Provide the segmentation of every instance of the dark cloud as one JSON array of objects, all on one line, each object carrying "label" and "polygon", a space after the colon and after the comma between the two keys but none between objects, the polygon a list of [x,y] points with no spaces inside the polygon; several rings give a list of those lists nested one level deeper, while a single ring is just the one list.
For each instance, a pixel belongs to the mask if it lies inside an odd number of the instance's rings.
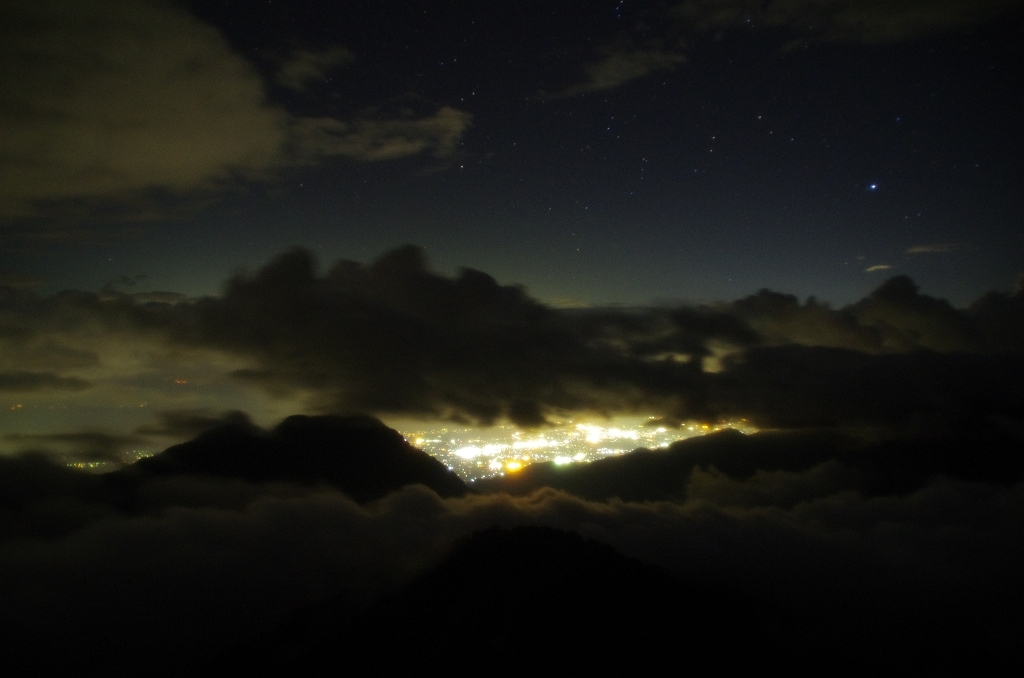
[{"label": "dark cloud", "polygon": [[754,349],[726,359],[726,368],[716,377],[710,402],[719,404],[726,412],[745,413],[761,426],[782,427],[831,426],[937,428],[980,426],[990,415],[1024,419],[1024,395],[1019,378],[1024,372],[1024,360],[1020,357],[993,357],[925,352],[874,355],[833,348],[789,346]]},{"label": "dark cloud", "polygon": [[6,390],[60,388],[71,394],[88,386],[95,396],[182,414],[179,419],[135,423],[145,435],[186,434],[209,422],[203,408],[249,407],[248,393],[312,413],[367,412],[490,424],[508,419],[524,426],[542,426],[549,417],[632,413],[676,420],[746,417],[759,426],[986,427],[991,417],[1024,420],[1021,351],[1024,341],[1024,294],[992,292],[963,310],[922,293],[908,277],[894,276],[862,300],[842,308],[766,290],[735,302],[706,306],[557,309],[538,302],[519,287],[500,284],[483,272],[466,269],[452,278],[430,272],[423,251],[411,246],[390,252],[368,265],[341,260],[322,273],[309,252],[295,249],[254,272],[233,277],[220,297],[192,299],[161,293],[63,293],[49,297],[9,289],[0,296],[0,370]]},{"label": "dark cloud", "polygon": [[979,325],[980,313],[955,309],[947,302],[922,295],[909,278],[894,277],[862,301],[839,310],[770,292],[718,307],[643,309],[553,309],[539,304],[518,288],[501,286],[484,273],[466,270],[453,280],[430,273],[420,250],[411,247],[389,253],[370,266],[342,261],[321,277],[307,252],[293,251],[254,274],[233,279],[223,296],[189,306],[190,320],[179,339],[254,358],[257,366],[236,373],[237,378],[278,391],[310,394],[312,406],[335,411],[365,410],[492,422],[506,417],[525,425],[538,425],[544,415],[578,411],[655,413],[679,419],[746,416],[765,426],[917,426],[980,420],[993,415],[1019,417],[1021,358],[1001,355],[1019,323],[1017,303],[988,301],[990,331]]},{"label": "dark cloud", "polygon": [[45,389],[50,390],[69,390],[74,391],[86,389],[90,386],[89,382],[80,379],[61,377],[53,373],[18,371],[0,372],[0,392],[27,393]]},{"label": "dark cloud", "polygon": [[1019,9],[1018,3],[1010,0],[807,0],[688,0],[675,6],[671,13],[699,31],[714,31],[753,25],[784,29],[810,40],[862,43],[890,43],[928,37],[959,29],[965,29]]},{"label": "dark cloud", "polygon": [[[252,274],[233,278],[221,297],[160,303],[138,295],[68,293],[47,298],[11,290],[1,308],[10,385],[81,388],[122,359],[104,345],[115,341],[149,353],[151,362],[130,369],[173,374],[185,357],[246,365],[233,370],[238,383],[259,387],[274,397],[303,398],[314,411],[391,413],[487,422],[509,419],[534,427],[551,414],[589,412],[658,414],[677,419],[746,416],[763,425],[906,425],[996,416],[1020,417],[1013,375],[1020,374],[1019,352],[1023,335],[1021,295],[991,294],[963,311],[920,292],[909,278],[894,277],[861,301],[841,309],[768,291],[728,304],[709,307],[614,309],[553,309],[531,299],[522,288],[500,285],[483,272],[464,270],[454,279],[430,273],[421,250],[410,246],[387,254],[369,266],[341,261],[321,275],[309,253],[295,249]],[[50,372],[24,369],[46,364],[63,366]]]},{"label": "dark cloud", "polygon": [[921,349],[941,352],[1002,353],[1019,353],[1024,334],[1021,324],[1024,319],[1024,295],[992,292],[965,309],[956,309],[949,302],[922,294],[916,284],[906,276],[897,276],[888,280],[862,300],[836,311],[812,298],[801,304],[796,297],[766,290],[727,305],[727,311],[747,321],[766,343],[844,348],[871,353],[886,352],[907,352]]},{"label": "dark cloud", "polygon": [[58,457],[81,463],[90,462],[113,462],[119,465],[124,462],[123,452],[129,447],[141,441],[136,437],[118,435],[100,431],[75,431],[77,432],[34,434],[17,433],[5,435],[4,440],[24,450],[38,450],[42,447]]},{"label": "dark cloud", "polygon": [[[223,297],[190,306],[193,322],[181,339],[256,358],[260,366],[237,373],[238,378],[277,389],[303,389],[315,395],[314,405],[339,411],[364,410],[463,418],[487,422],[514,416],[526,425],[539,422],[538,411],[634,409],[666,396],[666,390],[691,379],[700,366],[646,357],[653,352],[704,351],[700,338],[710,336],[732,337],[738,331],[727,318],[717,324],[700,313],[615,314],[554,311],[533,300],[520,288],[499,285],[485,273],[465,269],[455,280],[428,272],[421,250],[411,247],[389,253],[370,266],[341,261],[320,278],[308,253],[294,250],[253,275],[232,280]],[[639,389],[648,386],[654,389],[650,396]],[[631,333],[642,334],[643,346]]]},{"label": "dark cloud", "polygon": [[247,417],[243,412],[234,411],[223,413],[218,413],[209,409],[195,409],[193,410],[176,410],[160,412],[156,420],[137,429],[138,434],[148,436],[157,436],[177,438],[192,438],[212,428],[241,421],[248,421]]},{"label": "dark cloud", "polygon": [[[212,422],[200,409],[209,406],[193,388],[218,388],[232,369],[237,388],[256,387],[272,398],[304,402],[310,411],[400,414],[489,423],[509,419],[527,427],[542,425],[546,417],[588,413],[661,415],[674,420],[745,417],[760,426],[984,427],[991,416],[1022,420],[1019,352],[1024,336],[1024,308],[1019,294],[992,293],[965,310],[922,294],[908,278],[894,277],[860,302],[834,311],[825,304],[767,291],[733,303],[709,307],[613,309],[552,309],[530,298],[521,288],[500,285],[486,274],[468,269],[452,279],[429,272],[421,250],[408,248],[389,253],[370,266],[341,261],[321,275],[308,252],[293,251],[253,274],[233,278],[222,297],[158,302],[145,295],[68,293],[47,297],[11,290],[0,301],[0,339],[7,368],[0,383],[9,391],[60,389],[73,393],[90,386],[104,399],[131,385],[137,403],[153,399],[159,409],[184,412],[180,417],[136,426],[144,436],[187,435]],[[175,399],[190,394],[190,402],[174,405]],[[187,384],[174,396],[171,383]]]}]

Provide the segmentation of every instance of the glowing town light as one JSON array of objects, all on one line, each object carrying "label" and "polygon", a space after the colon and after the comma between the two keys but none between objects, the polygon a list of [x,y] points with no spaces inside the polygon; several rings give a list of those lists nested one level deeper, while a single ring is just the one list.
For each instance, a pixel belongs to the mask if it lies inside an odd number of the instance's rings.
[{"label": "glowing town light", "polygon": [[488,466],[489,469],[495,471],[500,471],[503,467],[503,463],[497,459],[493,459]]},{"label": "glowing town light", "polygon": [[482,446],[469,446],[460,448],[454,451],[454,454],[464,459],[472,459],[481,456],[490,456],[492,457],[509,447],[507,445],[495,444],[489,444]]},{"label": "glowing town light", "polygon": [[555,443],[543,437],[542,438],[519,441],[515,442],[512,446],[512,448],[517,450],[524,449],[539,449],[554,446]]},{"label": "glowing town light", "polygon": [[585,438],[588,443],[600,443],[604,438],[604,429],[600,426],[589,424],[577,424],[576,428],[585,434]]},{"label": "glowing town light", "polygon": [[511,460],[506,463],[505,466],[506,469],[511,472],[516,472],[522,469],[523,467],[522,463],[515,460]]},{"label": "glowing town light", "polygon": [[553,461],[557,465],[567,465],[572,463],[573,459],[568,456],[556,456]]}]

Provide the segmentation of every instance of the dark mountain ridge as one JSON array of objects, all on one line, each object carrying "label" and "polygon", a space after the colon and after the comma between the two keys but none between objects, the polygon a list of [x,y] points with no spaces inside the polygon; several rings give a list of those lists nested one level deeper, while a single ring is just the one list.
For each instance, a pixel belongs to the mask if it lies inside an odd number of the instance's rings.
[{"label": "dark mountain ridge", "polygon": [[533,464],[511,474],[477,481],[472,486],[480,492],[522,495],[544,487],[559,489],[593,501],[603,501],[615,497],[627,501],[686,500],[689,477],[694,470],[713,468],[733,478],[747,479],[759,471],[803,471],[832,460],[847,468],[855,479],[849,487],[867,495],[904,494],[920,488],[938,474],[963,480],[1011,485],[1024,478],[1024,442],[996,428],[970,435],[959,435],[871,438],[839,430],[767,431],[746,435],[731,429],[675,442],[663,450],[638,449],[626,454],[580,465],[560,466],[550,463]]},{"label": "dark mountain ridge", "polygon": [[409,484],[424,484],[442,497],[462,496],[467,490],[463,482],[440,462],[408,444],[399,433],[374,418],[365,416],[313,416],[293,415],[271,430],[264,431],[242,417],[208,430],[191,441],[170,447],[162,453],[140,461],[120,472],[109,475],[115,485],[149,478],[176,475],[209,476],[260,482],[289,482],[330,485],[361,503],[371,501]]}]

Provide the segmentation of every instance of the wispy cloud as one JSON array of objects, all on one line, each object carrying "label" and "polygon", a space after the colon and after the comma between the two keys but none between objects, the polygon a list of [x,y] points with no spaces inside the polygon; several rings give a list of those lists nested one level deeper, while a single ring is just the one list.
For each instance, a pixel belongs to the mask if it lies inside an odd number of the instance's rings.
[{"label": "wispy cloud", "polygon": [[588,80],[568,87],[560,96],[567,97],[589,92],[602,91],[613,89],[658,71],[670,71],[686,61],[686,57],[676,52],[657,49],[642,50],[638,49],[620,49],[608,52],[601,60],[587,67]]},{"label": "wispy cloud", "polygon": [[806,36],[810,40],[858,43],[892,43],[932,36],[978,24],[1020,7],[1016,0],[899,0],[780,0],[769,2],[758,0],[686,0],[672,9],[673,14],[700,31],[717,31],[739,26],[763,26],[788,29]]},{"label": "wispy cloud", "polygon": [[878,265],[873,265],[865,269],[866,272],[874,272],[888,270],[892,268],[892,266],[887,264],[876,264]]},{"label": "wispy cloud", "polygon": [[284,87],[300,92],[306,92],[309,86],[318,80],[323,80],[332,72],[354,61],[354,55],[348,50],[338,45],[321,51],[296,50],[282,64],[275,79],[276,83]]},{"label": "wispy cloud", "polygon": [[951,243],[938,243],[934,244],[921,245],[910,247],[905,251],[909,254],[924,254],[947,253],[952,252],[958,249],[958,245]]}]

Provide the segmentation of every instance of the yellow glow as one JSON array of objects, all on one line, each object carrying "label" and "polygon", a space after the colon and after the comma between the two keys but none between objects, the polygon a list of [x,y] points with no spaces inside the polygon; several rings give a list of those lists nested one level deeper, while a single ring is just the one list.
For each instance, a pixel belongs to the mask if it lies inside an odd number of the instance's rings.
[{"label": "yellow glow", "polygon": [[464,459],[472,459],[481,456],[494,456],[509,447],[507,445],[495,444],[488,444],[481,446],[469,446],[460,448],[454,451],[454,454]]},{"label": "yellow glow", "polygon": [[601,426],[592,424],[577,424],[575,428],[585,434],[585,438],[588,443],[595,444],[603,441],[607,439],[624,439],[637,440],[639,436],[638,431],[624,429],[615,427],[609,428],[605,428]]},{"label": "yellow glow", "polygon": [[512,447],[517,450],[522,449],[538,449],[552,446],[553,442],[543,437],[542,437],[537,439],[533,439],[515,442]]},{"label": "yellow glow", "polygon": [[514,460],[508,461],[505,465],[506,469],[511,472],[516,472],[522,469],[523,466],[521,462]]}]

